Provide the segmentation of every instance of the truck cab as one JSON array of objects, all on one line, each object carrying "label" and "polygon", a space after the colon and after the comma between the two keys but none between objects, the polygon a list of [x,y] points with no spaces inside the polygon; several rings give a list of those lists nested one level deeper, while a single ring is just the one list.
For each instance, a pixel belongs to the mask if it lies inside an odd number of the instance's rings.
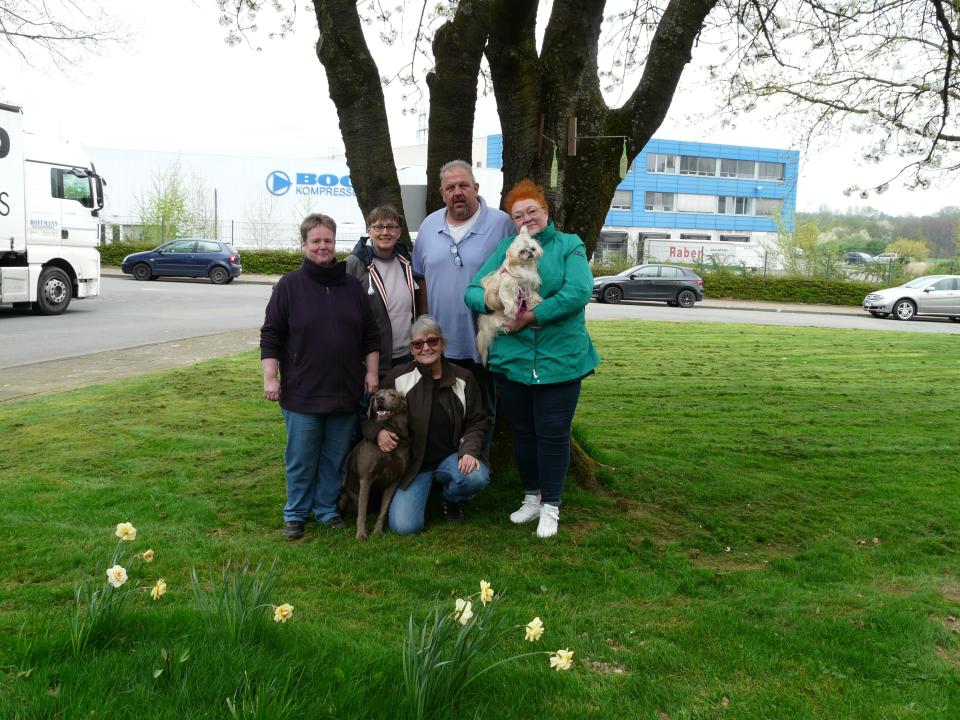
[{"label": "truck cab", "polygon": [[99,296],[100,289],[100,262],[98,249],[100,230],[99,214],[103,206],[103,182],[82,150],[64,143],[53,143],[22,131],[22,115],[19,107],[0,103],[0,303],[31,304],[36,313],[54,316],[65,311],[72,300]]}]

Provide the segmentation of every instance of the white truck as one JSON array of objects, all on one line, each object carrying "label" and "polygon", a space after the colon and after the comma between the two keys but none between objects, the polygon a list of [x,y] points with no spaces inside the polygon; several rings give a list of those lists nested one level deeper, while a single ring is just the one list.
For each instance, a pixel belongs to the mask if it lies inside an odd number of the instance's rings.
[{"label": "white truck", "polygon": [[56,315],[65,311],[73,298],[97,297],[100,291],[99,214],[103,206],[103,182],[81,149],[62,144],[48,144],[22,130],[21,107],[0,103],[0,302],[25,307],[30,303],[37,314]]}]

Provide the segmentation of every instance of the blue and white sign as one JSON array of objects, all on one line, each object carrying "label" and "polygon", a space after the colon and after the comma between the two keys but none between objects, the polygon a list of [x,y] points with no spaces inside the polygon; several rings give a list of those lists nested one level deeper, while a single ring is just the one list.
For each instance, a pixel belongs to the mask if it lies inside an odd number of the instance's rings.
[{"label": "blue and white sign", "polygon": [[325,172],[297,172],[294,176],[296,181],[291,181],[290,175],[280,170],[274,170],[267,177],[266,183],[268,191],[275,196],[285,195],[292,187],[296,195],[327,197],[355,197],[349,174],[340,175],[335,173]]}]

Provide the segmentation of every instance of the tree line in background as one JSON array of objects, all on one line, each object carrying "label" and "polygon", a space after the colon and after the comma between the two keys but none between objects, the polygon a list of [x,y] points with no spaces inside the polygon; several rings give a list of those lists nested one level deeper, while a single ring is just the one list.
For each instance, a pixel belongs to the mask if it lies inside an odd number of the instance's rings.
[{"label": "tree line in background", "polygon": [[799,234],[805,226],[816,229],[820,241],[826,248],[838,252],[857,251],[875,255],[885,252],[896,252],[913,260],[944,259],[954,258],[960,255],[960,206],[948,206],[930,215],[888,215],[879,210],[871,208],[837,212],[824,207],[813,213],[797,213],[795,217]]}]

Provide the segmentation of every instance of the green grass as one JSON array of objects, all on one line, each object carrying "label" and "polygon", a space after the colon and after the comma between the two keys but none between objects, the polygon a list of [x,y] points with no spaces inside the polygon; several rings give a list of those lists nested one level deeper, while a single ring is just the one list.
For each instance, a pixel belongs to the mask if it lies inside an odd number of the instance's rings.
[{"label": "green grass", "polygon": [[[581,442],[604,464],[602,494],[567,488],[558,539],[544,543],[505,519],[521,497],[512,471],[499,466],[493,487],[473,504],[465,526],[430,525],[423,535],[374,537],[367,543],[310,524],[306,540],[292,544],[280,540],[283,426],[277,408],[260,399],[258,358],[252,354],[1,407],[0,418],[0,718],[148,717],[157,718],[231,717],[227,696],[240,718],[401,718],[401,650],[409,614],[477,591],[481,577],[507,593],[500,608],[510,623],[522,624],[539,614],[546,626],[543,649],[572,648],[576,665],[571,673],[550,672],[544,657],[508,663],[478,680],[456,717],[678,718],[951,718],[960,706],[960,443],[958,424],[960,356],[954,336],[789,328],[603,321],[590,327],[605,362],[585,384],[574,428]],[[114,546],[113,527],[128,519],[140,530],[131,552],[154,548],[158,557],[130,580],[147,589],[162,575],[170,589],[157,603],[145,591],[127,599],[119,633],[99,640],[81,660],[71,658],[68,627],[75,585],[103,568]],[[278,562],[274,601],[294,604],[295,618],[237,646],[203,618],[192,606],[190,568],[206,578],[247,559]],[[525,651],[520,635],[505,655]]]}]

